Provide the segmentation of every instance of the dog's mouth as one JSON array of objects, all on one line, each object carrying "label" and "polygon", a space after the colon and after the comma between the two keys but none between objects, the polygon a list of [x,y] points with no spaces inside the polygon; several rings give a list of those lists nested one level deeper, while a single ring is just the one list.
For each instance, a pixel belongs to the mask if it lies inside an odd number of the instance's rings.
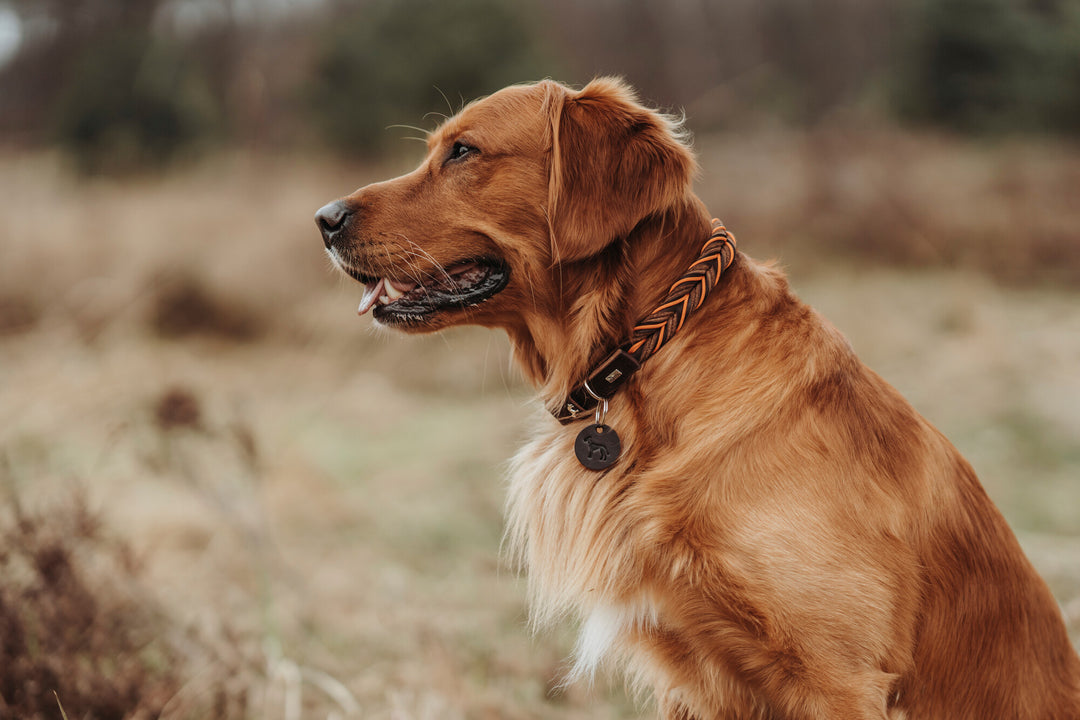
[{"label": "dog's mouth", "polygon": [[422,279],[410,278],[373,277],[346,267],[344,271],[366,287],[358,308],[358,314],[362,315],[373,309],[374,318],[386,324],[420,322],[437,313],[452,309],[462,309],[475,306],[487,300],[505,288],[509,280],[509,267],[502,261],[492,258],[480,258],[457,262],[426,274]]}]

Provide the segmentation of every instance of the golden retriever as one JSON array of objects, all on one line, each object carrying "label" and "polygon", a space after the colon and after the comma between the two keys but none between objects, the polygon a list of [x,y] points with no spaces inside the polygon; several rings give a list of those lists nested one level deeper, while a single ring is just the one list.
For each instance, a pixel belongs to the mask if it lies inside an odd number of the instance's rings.
[{"label": "golden retriever", "polygon": [[[333,263],[365,286],[359,310],[386,326],[419,333],[467,323],[506,330],[521,370],[559,421],[546,415],[512,464],[508,505],[508,542],[528,572],[531,598],[539,624],[571,614],[582,620],[573,677],[590,673],[608,656],[621,661],[633,680],[652,690],[664,720],[783,719],[1080,719],[1080,665],[1058,606],[964,458],[884,380],[862,365],[838,330],[792,295],[781,272],[738,253],[694,314],[601,408],[565,418],[566,399],[660,302],[697,257],[710,233],[710,216],[690,188],[696,162],[676,121],[643,106],[619,79],[597,79],[578,91],[551,81],[507,88],[469,105],[430,134],[425,161],[408,175],[362,188],[320,210],[316,219]],[[610,426],[622,440],[605,469],[589,470],[575,456],[575,437],[589,424]]]}]

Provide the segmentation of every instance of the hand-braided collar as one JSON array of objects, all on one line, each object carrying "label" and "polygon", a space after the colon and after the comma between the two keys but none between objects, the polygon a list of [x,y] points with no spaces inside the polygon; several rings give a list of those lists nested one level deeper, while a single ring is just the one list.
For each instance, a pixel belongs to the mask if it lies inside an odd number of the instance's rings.
[{"label": "hand-braided collar", "polygon": [[681,328],[689,315],[699,309],[720,276],[732,264],[735,254],[736,241],[719,220],[713,218],[711,235],[704,245],[698,258],[671,288],[666,298],[654,311],[635,325],[630,338],[616,349],[610,356],[590,372],[586,380],[576,387],[553,414],[561,423],[566,424],[585,417],[601,400],[610,398],[639,368],[642,363],[662,348]]}]

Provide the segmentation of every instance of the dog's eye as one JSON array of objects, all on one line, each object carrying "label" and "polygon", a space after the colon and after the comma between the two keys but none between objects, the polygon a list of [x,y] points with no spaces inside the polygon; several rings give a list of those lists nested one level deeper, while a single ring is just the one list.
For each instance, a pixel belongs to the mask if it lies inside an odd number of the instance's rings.
[{"label": "dog's eye", "polygon": [[456,141],[452,146],[447,157],[446,162],[460,161],[471,154],[479,152],[477,148],[466,144],[460,141]]}]

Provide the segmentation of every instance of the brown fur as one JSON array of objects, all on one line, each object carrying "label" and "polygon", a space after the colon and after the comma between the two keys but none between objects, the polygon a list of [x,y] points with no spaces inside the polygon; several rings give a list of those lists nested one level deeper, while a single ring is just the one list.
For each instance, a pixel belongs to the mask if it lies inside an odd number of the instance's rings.
[{"label": "brown fur", "polygon": [[[653,690],[664,720],[728,718],[1080,719],[1080,661],[1068,640],[1059,608],[962,456],[891,387],[859,362],[839,332],[792,295],[780,271],[738,254],[698,315],[613,398],[607,422],[622,435],[623,455],[612,469],[598,474],[580,467],[571,448],[582,423],[563,426],[546,415],[512,465],[508,506],[510,545],[527,570],[538,623],[572,613],[584,619],[578,674],[589,673],[605,653],[621,657],[636,680]],[[431,135],[427,160],[412,174],[361,189],[344,200],[355,214],[339,262],[368,276],[421,277],[463,258],[497,254],[512,269],[508,288],[474,308],[447,311],[404,330],[427,331],[467,322],[506,330],[521,368],[551,408],[654,307],[695,256],[709,232],[709,214],[689,189],[695,163],[674,122],[640,105],[620,81],[601,78],[578,92],[552,82],[508,88],[465,108]],[[455,140],[480,148],[467,163],[443,163]]]}]

